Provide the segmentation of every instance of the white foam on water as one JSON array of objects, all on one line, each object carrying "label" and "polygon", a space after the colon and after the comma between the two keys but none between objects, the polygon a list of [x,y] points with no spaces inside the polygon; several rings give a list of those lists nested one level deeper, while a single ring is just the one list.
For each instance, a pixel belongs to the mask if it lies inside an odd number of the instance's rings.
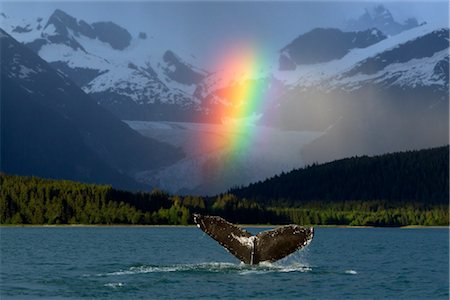
[{"label": "white foam on water", "polygon": [[107,283],[103,285],[106,287],[110,287],[115,289],[121,287],[125,286],[125,283],[119,282],[110,282],[112,283]]},{"label": "white foam on water", "polygon": [[297,263],[293,263],[288,265],[282,264],[273,264],[269,262],[263,262],[256,266],[247,266],[246,269],[240,272],[239,273],[243,275],[250,274],[272,273],[279,272],[277,273],[298,272],[308,272],[312,270],[313,269],[308,266],[303,264]]},{"label": "white foam on water", "polygon": [[195,271],[205,271],[218,272],[222,270],[228,270],[240,268],[238,264],[228,263],[215,262],[213,263],[189,264],[172,265],[164,266],[145,266],[131,267],[126,270],[122,270],[114,272],[101,274],[96,274],[99,276],[114,276],[129,275],[149,273],[159,273],[172,272]]},{"label": "white foam on water", "polygon": [[312,268],[307,266],[288,266],[281,269],[280,268],[280,272],[307,272],[312,271]]},{"label": "white foam on water", "polygon": [[121,276],[142,274],[149,273],[187,272],[212,272],[216,273],[225,272],[236,272],[241,275],[250,274],[260,274],[278,272],[282,273],[291,272],[308,272],[312,270],[309,266],[298,263],[293,263],[288,265],[284,264],[274,264],[267,262],[260,263],[259,265],[253,266],[248,265],[222,262],[213,262],[209,263],[187,264],[154,266],[150,265],[149,266],[143,265],[144,266],[131,267],[128,269],[108,273],[96,274],[96,276]]},{"label": "white foam on water", "polygon": [[354,270],[347,270],[346,269],[345,274],[349,274],[354,275],[359,274]]}]

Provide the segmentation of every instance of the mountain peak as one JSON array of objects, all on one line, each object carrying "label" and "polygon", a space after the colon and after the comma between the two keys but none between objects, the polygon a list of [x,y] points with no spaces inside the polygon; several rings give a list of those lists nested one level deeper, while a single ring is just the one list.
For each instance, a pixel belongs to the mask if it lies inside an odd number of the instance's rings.
[{"label": "mountain peak", "polygon": [[44,28],[45,29],[52,25],[55,27],[55,33],[59,34],[60,35],[67,36],[68,34],[68,28],[74,30],[76,30],[77,26],[78,26],[76,18],[73,17],[69,15],[63,11],[57,8],[49,18],[47,23]]},{"label": "mountain peak", "polygon": [[371,28],[376,28],[380,30],[384,33],[388,35],[395,35],[403,31],[419,26],[418,20],[412,17],[408,19],[403,23],[397,22],[388,8],[380,4],[370,8],[365,8],[364,12],[359,18],[350,20],[347,21],[345,26],[346,30],[363,30]]},{"label": "mountain peak", "polygon": [[[6,147],[2,148],[2,161],[9,162],[1,165],[1,171],[15,173],[73,179],[89,182],[99,182],[117,185],[128,189],[142,187],[132,177],[136,172],[154,169],[176,161],[182,157],[181,151],[172,146],[140,135],[99,105],[73,82],[52,67],[30,49],[0,29],[0,49],[2,54],[0,58],[2,113],[2,128],[1,137]],[[57,145],[53,145],[53,141],[58,141]]]},{"label": "mountain peak", "polygon": [[56,38],[57,42],[64,43],[75,49],[82,48],[69,33],[69,30],[76,37],[82,35],[92,39],[98,38],[101,41],[109,44],[113,49],[122,50],[129,46],[131,39],[131,34],[124,28],[112,22],[98,22],[90,24],[82,20],[78,20],[60,9],[56,9],[49,18],[44,30],[44,34],[48,36],[60,36],[57,38],[53,37],[52,43]]},{"label": "mountain peak", "polygon": [[76,23],[76,18],[59,9],[55,9],[55,10],[49,18],[49,20],[52,19],[58,19],[62,21],[63,22],[68,23],[73,22],[71,23]]},{"label": "mountain peak", "polygon": [[394,19],[390,11],[382,5],[381,4],[376,6],[371,9],[370,10],[366,8],[365,10],[366,14],[368,14],[372,20],[383,20],[392,22]]}]

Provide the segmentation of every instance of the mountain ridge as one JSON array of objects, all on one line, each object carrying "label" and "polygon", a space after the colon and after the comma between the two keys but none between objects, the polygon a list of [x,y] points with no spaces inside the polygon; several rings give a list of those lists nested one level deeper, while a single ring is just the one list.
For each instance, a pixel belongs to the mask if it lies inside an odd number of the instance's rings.
[{"label": "mountain ridge", "polygon": [[[333,76],[334,85],[346,87],[352,76],[347,79],[346,72],[360,62],[377,54],[369,49],[376,49],[379,45],[392,43],[393,47],[402,41],[400,37],[412,36],[409,31],[426,34],[431,25],[418,24],[402,28],[396,35],[387,36],[374,26],[361,28],[359,32],[343,32],[337,29],[314,29],[295,39],[283,49],[276,63],[276,56],[273,63],[284,64],[284,71],[266,69],[249,77],[235,78],[230,83],[219,70],[203,70],[182,57],[193,57],[167,48],[152,37],[151,40],[126,34],[118,40],[123,40],[124,47],[112,47],[110,43],[100,41],[93,25],[69,15],[58,9],[50,17],[45,26],[42,18],[37,21],[15,21],[2,17],[5,24],[18,39],[25,43],[56,68],[72,78],[99,103],[121,118],[129,120],[209,121],[216,118],[211,109],[220,110],[222,106],[234,105],[223,96],[223,89],[230,89],[231,85],[262,80],[269,86],[275,81],[279,95],[293,88],[325,83]],[[326,31],[332,33],[341,32],[332,47],[304,46],[310,54],[325,56],[319,59],[309,60],[310,66],[304,65],[298,68],[287,50],[302,36],[308,36],[319,44],[332,41],[319,36]],[[417,84],[405,75],[402,84],[407,87]],[[47,26],[52,27],[54,23],[65,29],[55,30],[64,34],[55,34]],[[123,27],[106,21],[101,24],[110,24],[110,34],[117,31],[112,27],[117,26],[126,31]],[[359,60],[348,60],[358,52]],[[402,62],[404,71],[408,69],[408,62]],[[321,49],[328,49],[332,52],[320,54]],[[279,99],[274,99],[274,105],[279,105]],[[66,36],[64,41],[58,40],[62,35]],[[154,45],[160,45],[162,49],[157,49]],[[49,39],[56,41],[49,44]],[[301,54],[300,59],[306,59]],[[329,70],[335,70],[331,75]]]},{"label": "mountain ridge", "polygon": [[[346,55],[351,49],[358,48],[365,48],[378,42],[386,38],[384,34],[376,28],[368,29],[364,31],[350,32],[344,32],[338,29],[330,28],[316,28],[306,33],[301,35],[295,39],[289,44],[281,49],[281,53],[280,60],[289,65],[296,65],[313,64],[330,61],[334,59],[339,59]],[[286,70],[281,64],[279,70]]]},{"label": "mountain ridge", "polygon": [[361,16],[356,19],[351,19],[346,22],[345,27],[346,30],[363,30],[367,28],[375,27],[379,29],[387,35],[394,35],[406,30],[416,27],[425,23],[419,24],[416,18],[412,17],[409,18],[402,23],[395,21],[392,14],[386,7],[381,4],[374,6],[370,8],[365,8],[364,12]]}]

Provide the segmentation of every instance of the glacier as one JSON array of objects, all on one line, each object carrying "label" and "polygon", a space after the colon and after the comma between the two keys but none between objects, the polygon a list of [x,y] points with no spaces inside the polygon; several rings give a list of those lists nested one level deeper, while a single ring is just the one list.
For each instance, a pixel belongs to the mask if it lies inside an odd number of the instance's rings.
[{"label": "glacier", "polygon": [[[140,182],[166,190],[173,193],[186,193],[202,195],[213,195],[238,185],[244,185],[261,180],[276,174],[304,166],[301,151],[304,146],[321,136],[324,132],[312,131],[286,131],[261,125],[243,125],[239,129],[231,131],[229,126],[222,124],[215,124],[178,122],[124,121],[132,128],[144,135],[182,148],[186,156],[181,160],[169,166],[156,170],[150,170],[138,173],[134,176]],[[232,140],[243,137],[248,139],[248,145],[242,149],[229,148],[227,144]],[[247,126],[252,126],[252,134],[248,136]]]}]

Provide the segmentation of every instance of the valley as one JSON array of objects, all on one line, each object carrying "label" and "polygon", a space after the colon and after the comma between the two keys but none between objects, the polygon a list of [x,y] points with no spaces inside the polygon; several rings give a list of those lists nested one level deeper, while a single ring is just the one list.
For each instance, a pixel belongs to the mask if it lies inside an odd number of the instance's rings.
[{"label": "valley", "polygon": [[[286,172],[304,165],[301,153],[302,148],[324,134],[317,131],[294,131],[282,130],[261,125],[247,125],[232,129],[223,124],[172,122],[126,121],[129,126],[143,135],[182,149],[186,156],[173,164],[158,169],[139,172],[135,177],[138,181],[151,186],[157,186],[172,193],[184,193],[206,195],[216,194],[235,186],[244,185],[264,179],[274,174]],[[234,141],[244,139],[244,145],[233,145]]]}]

